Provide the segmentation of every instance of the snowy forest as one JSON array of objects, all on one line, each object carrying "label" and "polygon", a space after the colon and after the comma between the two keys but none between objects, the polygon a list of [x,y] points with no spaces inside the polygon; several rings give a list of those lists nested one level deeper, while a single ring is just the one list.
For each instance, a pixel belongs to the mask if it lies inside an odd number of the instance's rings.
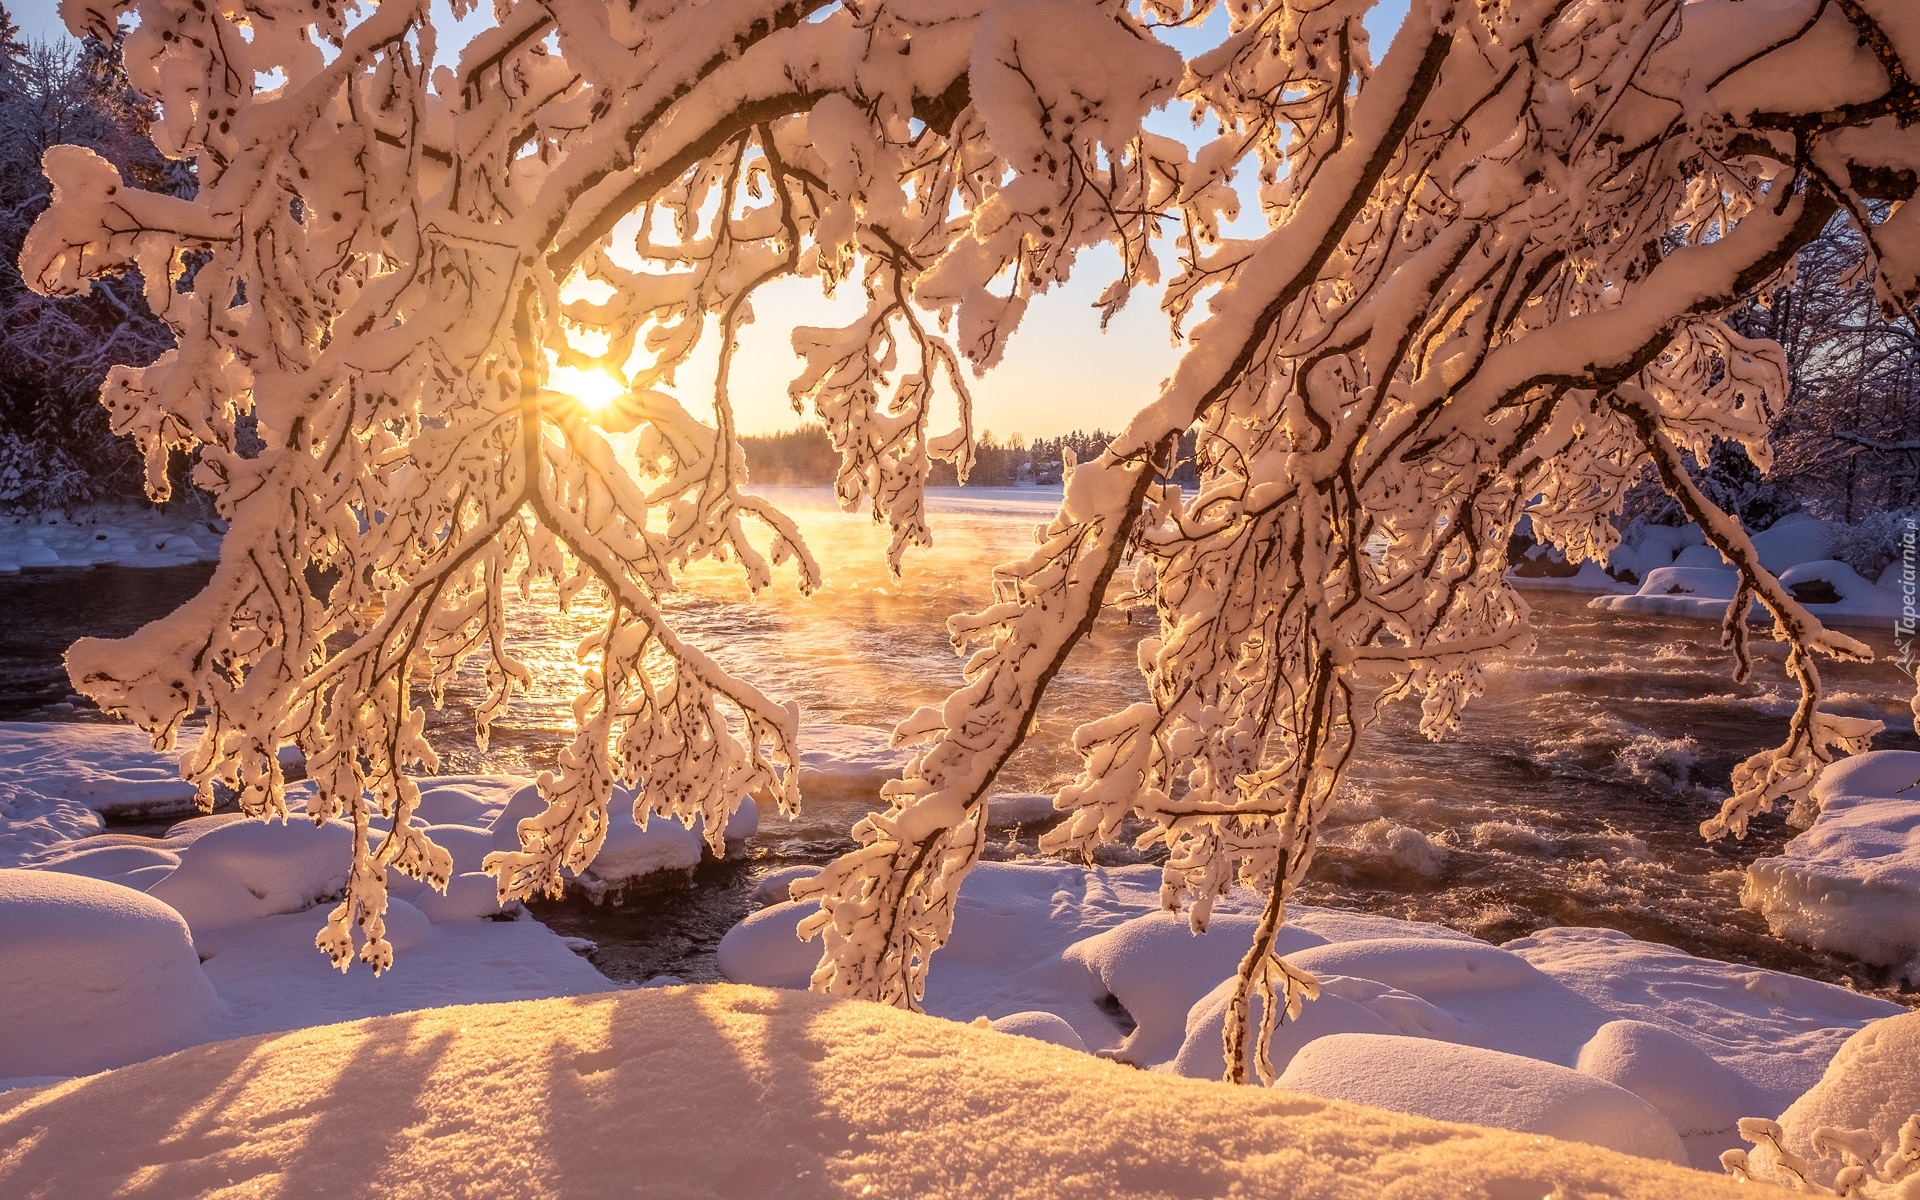
[{"label": "snowy forest", "polygon": [[[1902,0],[542,0],[461,1],[61,0],[59,33],[31,38],[0,8],[0,608],[0,1013],[0,1191],[40,1194],[486,1194],[893,1195],[1729,1195],[1761,1189],[1905,1200],[1920,1192],[1920,746],[1914,648],[1920,601],[1920,11]],[[1173,347],[1163,379],[1099,373],[1144,328]],[[1023,383],[1035,339],[1062,373]]]}]

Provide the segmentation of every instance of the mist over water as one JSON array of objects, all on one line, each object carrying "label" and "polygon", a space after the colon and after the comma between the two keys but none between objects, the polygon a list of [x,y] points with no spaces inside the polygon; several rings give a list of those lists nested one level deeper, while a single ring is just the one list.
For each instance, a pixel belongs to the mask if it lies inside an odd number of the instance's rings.
[{"label": "mist over water", "polygon": [[[1606,926],[1707,956],[1783,969],[1890,994],[1881,975],[1850,961],[1784,944],[1738,902],[1744,865],[1792,836],[1779,814],[1759,820],[1746,842],[1704,843],[1697,828],[1724,799],[1733,765],[1781,738],[1794,700],[1777,643],[1756,643],[1753,680],[1737,685],[1714,623],[1589,611],[1584,596],[1533,591],[1538,650],[1496,663],[1456,735],[1432,743],[1417,733],[1418,702],[1388,706],[1364,738],[1301,900],[1440,922],[1498,943],[1552,924]],[[789,566],[756,598],[732,564],[700,563],[665,605],[681,632],[774,699],[799,702],[804,724],[841,723],[886,729],[921,705],[940,702],[961,679],[944,618],[988,603],[991,567],[1023,555],[1057,503],[1058,491],[969,489],[932,498],[933,549],[909,552],[897,581],[885,567],[886,530],[861,513],[840,513],[824,490],[772,491],[800,523],[827,578],[812,598],[799,595]],[[846,832],[877,794],[810,794],[802,816],[788,821],[763,808],[761,834],[737,857],[703,864],[688,887],[676,877],[602,906],[572,899],[535,906],[543,921],[601,944],[592,961],[612,977],[714,979],[718,937],[754,907],[753,888],[776,868],[825,861],[852,844]],[[605,607],[584,597],[567,612],[539,596],[514,610],[512,633],[536,683],[494,727],[488,752],[475,749],[470,719],[485,690],[478,670],[464,672],[428,725],[445,773],[537,773],[552,767],[566,738],[581,667],[574,648],[605,621]],[[51,707],[66,693],[57,655],[79,633],[128,630],[185,598],[206,572],[186,571],[86,575],[87,602],[0,640],[0,717],[84,720],[85,709]],[[1058,675],[1033,730],[996,785],[1000,792],[1051,792],[1078,771],[1070,731],[1147,694],[1134,654],[1147,622],[1105,615]],[[1907,706],[1913,683],[1885,659],[1872,664],[1821,663],[1833,710],[1886,722],[1875,748],[1920,749]],[[1036,855],[1038,828],[996,832],[987,851],[993,859]],[[0,580],[0,592],[72,586],[79,577],[63,573]],[[1102,851],[1104,863],[1152,860],[1124,843]],[[1892,631],[1849,630],[1888,655]]]}]

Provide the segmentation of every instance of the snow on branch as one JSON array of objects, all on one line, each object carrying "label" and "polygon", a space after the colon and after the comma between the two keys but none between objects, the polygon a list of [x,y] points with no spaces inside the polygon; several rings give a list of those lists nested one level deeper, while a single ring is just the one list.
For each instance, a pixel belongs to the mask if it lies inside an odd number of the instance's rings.
[{"label": "snow on branch", "polygon": [[[1205,929],[1213,901],[1237,882],[1266,890],[1269,899],[1238,981],[1224,1046],[1229,1077],[1242,1077],[1249,1037],[1263,1078],[1272,1026],[1315,988],[1273,955],[1286,899],[1310,868],[1322,820],[1381,700],[1419,698],[1425,733],[1441,737],[1477,693],[1489,658],[1530,643],[1526,606],[1505,580],[1507,538],[1520,517],[1576,558],[1603,555],[1616,538],[1608,519],[1643,465],[1730,439],[1764,460],[1767,429],[1788,385],[1779,348],[1739,336],[1717,316],[1778,273],[1849,198],[1834,180],[1888,180],[1915,160],[1920,103],[1828,6],[1641,1],[1607,5],[1416,6],[1377,66],[1367,58],[1363,2],[1233,8],[1227,40],[1190,60],[1181,92],[1220,134],[1200,150],[1175,202],[1239,168],[1254,177],[1271,232],[1247,242],[1216,241],[1204,220],[1183,220],[1181,270],[1164,295],[1176,323],[1203,292],[1209,305],[1173,378],[1099,459],[1076,467],[1061,511],[1029,558],[997,569],[994,606],[949,623],[956,648],[970,654],[964,688],[900,726],[900,739],[928,743],[890,792],[892,807],[855,828],[861,846],[796,891],[822,903],[802,929],[826,939],[816,986],[912,1005],[952,920],[952,897],[981,849],[983,800],[998,764],[1018,746],[1052,675],[1100,611],[1128,553],[1137,555],[1124,600],[1157,606],[1160,630],[1140,651],[1153,698],[1076,731],[1084,772],[1054,800],[1067,816],[1043,844],[1080,855],[1142,820],[1141,845],[1165,845],[1163,901]],[[1814,654],[1857,657],[1865,648],[1821,628],[1760,566],[1739,528],[1687,495],[1787,637],[1803,699],[1784,746],[1745,765],[1728,819],[1804,789],[1831,756],[1862,747],[1871,729],[1822,712]],[[1196,427],[1200,490],[1191,497],[1158,482],[1175,435]],[[1154,5],[1163,20],[1193,20],[1205,6]],[[1831,162],[1848,133],[1859,156]]]},{"label": "snow on branch", "polygon": [[[615,782],[638,785],[637,816],[704,821],[711,837],[749,790],[797,804],[797,713],[725,671],[673,627],[660,600],[694,560],[736,561],[755,590],[789,561],[803,590],[821,577],[794,523],[746,489],[730,394],[733,357],[759,288],[792,275],[865,298],[848,325],[790,331],[803,365],[789,395],[822,422],[841,458],[837,495],[893,527],[892,560],[930,537],[921,493],[932,459],[972,460],[968,372],[997,362],[1031,302],[1105,245],[1120,262],[1096,306],[1103,317],[1153,287],[1185,354],[1102,456],[1072,468],[1063,504],[1028,557],[995,570],[991,606],[948,622],[965,682],[895,731],[920,750],[847,855],[795,890],[820,901],[803,932],[824,937],[816,987],[913,1006],[985,835],[984,798],[1068,655],[1110,602],[1154,605],[1160,626],[1140,655],[1151,698],[1076,731],[1083,773],[1060,793],[1051,850],[1084,855],[1131,824],[1166,852],[1163,900],[1204,930],[1215,899],[1239,882],[1269,895],[1225,1025],[1228,1073],[1268,1075],[1271,1030],[1317,986],[1273,953],[1286,901],[1312,864],[1321,824],[1380,703],[1417,698],[1428,737],[1454,726],[1493,656],[1531,644],[1527,606],[1505,580],[1507,537],[1520,519],[1575,558],[1605,554],[1623,492],[1651,460],[1743,577],[1774,617],[1804,695],[1782,748],[1744,764],[1725,830],[1780,798],[1802,799],[1821,766],[1871,733],[1823,712],[1814,656],[1864,652],[1806,615],[1674,464],[1728,439],[1760,460],[1788,379],[1781,349],[1732,330],[1719,316],[1774,279],[1837,212],[1862,223],[1885,308],[1909,310],[1920,280],[1910,196],[1920,175],[1912,24],[1895,0],[1417,3],[1377,62],[1364,24],[1373,0],[908,0],[498,1],[493,24],[445,67],[426,0],[355,10],[277,0],[139,0],[127,70],[162,105],[155,142],[197,166],[193,201],[139,194],[82,150],[48,154],[57,196],[22,255],[24,276],[49,293],[136,266],[179,348],[145,370],[115,370],[103,397],[165,485],[167,458],[188,451],[233,529],[207,590],[129,640],[80,642],[68,658],[76,686],[166,743],[202,710],[209,732],[183,766],[208,801],[225,784],[253,815],[285,815],[276,747],[300,743],[318,785],[310,816],[344,815],[356,829],[352,882],[320,945],[383,967],[386,867],[443,884],[450,859],[412,824],[426,703],[470,660],[490,681],[479,737],[529,677],[506,640],[507,612],[537,585],[604,606],[603,626],[583,646],[576,732],[515,850],[490,859],[503,899],[556,887],[599,848]],[[718,365],[711,423],[675,394],[677,373],[711,340]],[[616,374],[619,397],[597,414],[557,388],[560,366]],[[1197,133],[1181,141],[1142,127],[1164,103],[1190,105]],[[109,26],[132,2],[67,0],[70,27]],[[1166,481],[1190,432],[1201,485],[1190,496]],[[1214,43],[1182,58],[1156,31],[1171,24]],[[1265,232],[1233,237],[1243,203],[1257,208]],[[620,463],[608,432],[636,434],[637,460]],[[958,427],[934,426],[938,395],[957,400]]]}]

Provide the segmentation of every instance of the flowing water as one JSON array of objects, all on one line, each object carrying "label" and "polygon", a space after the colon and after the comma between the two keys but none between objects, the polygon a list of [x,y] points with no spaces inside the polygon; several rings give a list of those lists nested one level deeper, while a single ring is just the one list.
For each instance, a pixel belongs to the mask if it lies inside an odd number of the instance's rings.
[{"label": "flowing water", "polygon": [[[1591,612],[1580,595],[1533,592],[1538,650],[1497,663],[1457,734],[1437,744],[1418,735],[1415,705],[1389,707],[1366,737],[1301,900],[1439,922],[1499,942],[1550,924],[1603,925],[1703,955],[1783,969],[1889,993],[1884,977],[1860,964],[1781,943],[1737,899],[1745,861],[1778,850],[1792,833],[1777,816],[1760,820],[1746,842],[1703,843],[1696,828],[1719,807],[1734,763],[1780,738],[1793,702],[1777,645],[1758,644],[1753,680],[1737,685],[1712,623]],[[990,566],[1022,554],[1051,504],[1016,493],[966,491],[934,501],[935,548],[910,554],[898,581],[884,567],[885,532],[865,517],[832,510],[822,492],[783,492],[828,575],[813,597],[799,597],[786,570],[773,588],[749,598],[735,568],[702,563],[667,605],[682,631],[775,698],[798,700],[806,721],[887,727],[958,683],[960,662],[945,639],[944,617],[985,604]],[[752,889],[775,868],[824,861],[850,845],[847,830],[874,795],[815,795],[797,820],[764,813],[761,834],[737,857],[705,863],[693,876],[596,906],[584,900],[541,903],[537,915],[561,931],[597,941],[594,963],[613,978],[717,978],[712,951],[722,933],[753,908]],[[86,719],[92,714],[68,697],[57,655],[78,633],[123,632],[176,604],[206,577],[204,567],[175,570],[28,574],[0,581],[0,605],[13,616],[0,632],[0,719]],[[496,726],[488,753],[474,749],[469,718],[482,690],[476,671],[461,679],[428,726],[449,773],[539,773],[563,745],[578,669],[572,649],[605,615],[584,601],[565,614],[548,602],[519,608],[513,630],[537,683]],[[1075,773],[1071,729],[1146,694],[1134,658],[1146,625],[1105,616],[1057,677],[1034,730],[997,785],[1007,792],[1048,792]],[[1822,665],[1834,710],[1887,722],[1876,748],[1920,749],[1906,705],[1913,683],[1887,662]],[[1036,830],[1002,834],[988,849],[996,859],[1036,854]],[[1849,630],[1888,654],[1892,631]],[[1120,845],[1104,861],[1140,860]]]}]

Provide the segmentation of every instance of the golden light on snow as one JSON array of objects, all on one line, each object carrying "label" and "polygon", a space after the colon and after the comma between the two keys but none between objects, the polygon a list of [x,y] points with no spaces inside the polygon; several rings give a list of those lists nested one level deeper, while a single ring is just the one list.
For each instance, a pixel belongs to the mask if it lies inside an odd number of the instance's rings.
[{"label": "golden light on snow", "polygon": [[550,373],[547,386],[552,390],[564,393],[574,398],[590,415],[603,412],[628,391],[625,384],[608,372],[600,370],[586,370],[569,366],[557,366]]}]

